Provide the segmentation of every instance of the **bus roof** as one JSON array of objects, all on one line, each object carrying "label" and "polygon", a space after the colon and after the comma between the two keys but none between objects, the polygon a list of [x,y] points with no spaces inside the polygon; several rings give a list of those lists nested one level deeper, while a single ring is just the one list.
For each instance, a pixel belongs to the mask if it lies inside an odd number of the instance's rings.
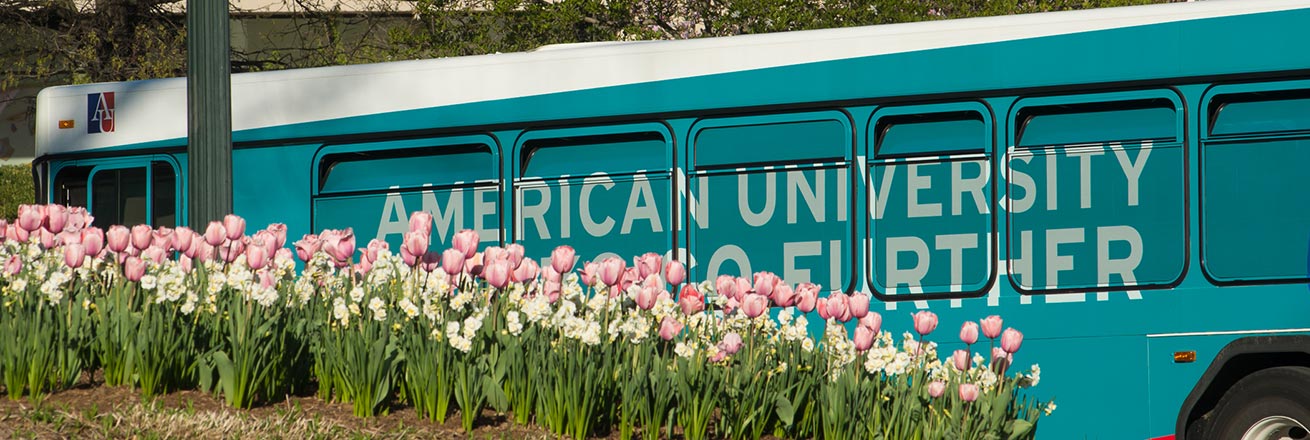
[{"label": "bus roof", "polygon": [[[1310,6],[1303,0],[1217,0],[1201,2],[1073,11],[684,40],[548,46],[528,52],[249,73],[232,74],[232,124],[233,132],[456,105],[799,65],[1158,24],[1306,8]],[[173,78],[51,87],[39,92],[37,108],[36,156],[163,142],[186,143],[186,78]],[[104,92],[113,92],[114,124],[110,132],[88,133],[90,114]]]}]

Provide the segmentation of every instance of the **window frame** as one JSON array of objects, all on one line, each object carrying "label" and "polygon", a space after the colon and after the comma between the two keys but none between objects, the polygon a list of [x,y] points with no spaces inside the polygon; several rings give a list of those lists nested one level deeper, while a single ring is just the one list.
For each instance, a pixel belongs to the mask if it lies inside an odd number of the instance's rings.
[{"label": "window frame", "polygon": [[1213,126],[1223,106],[1214,106],[1215,102],[1228,96],[1280,91],[1301,92],[1303,97],[1310,93],[1310,80],[1281,81],[1215,85],[1205,90],[1200,99],[1197,120],[1199,135],[1197,146],[1197,224],[1198,232],[1197,242],[1201,273],[1212,285],[1223,286],[1298,284],[1310,282],[1310,276],[1291,278],[1236,278],[1215,276],[1207,259],[1206,231],[1205,182],[1206,151],[1208,146],[1260,142],[1310,139],[1310,128],[1292,131],[1259,131],[1213,135]]},{"label": "window frame", "polygon": [[[865,288],[879,300],[888,303],[910,301],[974,298],[985,296],[996,283],[998,276],[996,260],[997,251],[998,171],[995,157],[998,126],[991,107],[981,101],[962,101],[958,102],[931,104],[915,104],[879,107],[870,115],[866,127],[865,140],[869,153],[869,160],[863,166],[865,201],[866,207],[873,207],[875,191],[874,168],[882,161],[946,164],[959,161],[984,160],[989,164],[989,226],[985,238],[988,267],[986,280],[976,289],[957,292],[907,293],[888,294],[876,286],[876,262],[882,264],[885,260],[874,255],[874,241],[875,221],[867,208],[861,215],[866,216],[864,231],[865,236],[862,274],[865,279]],[[913,154],[878,154],[882,141],[881,122],[888,119],[898,119],[910,116],[926,116],[931,120],[958,120],[963,118],[949,118],[949,115],[972,113],[980,117],[987,132],[982,139],[984,146],[982,150],[944,150],[928,152],[921,155]]]},{"label": "window frame", "polygon": [[[1116,103],[1146,102],[1164,99],[1173,105],[1175,114],[1173,125],[1176,136],[1168,145],[1177,145],[1182,151],[1181,175],[1183,180],[1180,184],[1182,217],[1181,240],[1182,246],[1181,265],[1174,279],[1157,283],[1111,286],[1090,286],[1059,288],[1025,288],[1016,280],[1010,263],[1015,244],[1013,213],[1008,204],[1010,199],[1006,198],[1007,205],[997,207],[1005,210],[1005,235],[1004,239],[1006,278],[1014,290],[1022,295],[1049,295],[1099,293],[1169,289],[1176,287],[1186,278],[1191,266],[1191,139],[1188,129],[1188,108],[1181,92],[1174,88],[1094,93],[1019,98],[1012,103],[1006,121],[1005,145],[1010,146],[1000,157],[1007,187],[1012,183],[1010,162],[1014,153],[1036,156],[1038,152],[1044,152],[1056,148],[1068,149],[1089,146],[1105,146],[1112,143],[1139,142],[1144,140],[1120,139],[1062,145],[1031,146],[1019,147],[1020,119],[1025,110],[1037,107],[1066,106],[1096,108],[1103,106],[1112,107]],[[1154,144],[1159,140],[1150,139]],[[1037,256],[1026,256],[1033,259]]]},{"label": "window frame", "polygon": [[166,154],[154,154],[141,156],[71,160],[51,164],[50,178],[45,186],[45,202],[55,204],[55,185],[62,171],[68,168],[83,167],[91,167],[86,177],[86,207],[89,212],[94,205],[94,196],[91,183],[100,171],[142,168],[146,169],[146,212],[147,224],[153,227],[158,227],[154,222],[155,196],[153,164],[157,162],[167,164],[174,172],[174,227],[188,225],[187,213],[185,208],[187,185],[183,168],[174,156]]}]

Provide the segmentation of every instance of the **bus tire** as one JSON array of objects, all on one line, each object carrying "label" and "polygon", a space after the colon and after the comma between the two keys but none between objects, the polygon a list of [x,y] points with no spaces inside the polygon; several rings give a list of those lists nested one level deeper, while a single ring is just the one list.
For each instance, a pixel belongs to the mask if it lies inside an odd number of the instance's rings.
[{"label": "bus tire", "polygon": [[1213,411],[1209,433],[1200,438],[1229,439],[1254,439],[1277,438],[1310,439],[1307,429],[1310,425],[1310,368],[1297,366],[1282,366],[1257,371],[1241,379],[1225,392]]}]

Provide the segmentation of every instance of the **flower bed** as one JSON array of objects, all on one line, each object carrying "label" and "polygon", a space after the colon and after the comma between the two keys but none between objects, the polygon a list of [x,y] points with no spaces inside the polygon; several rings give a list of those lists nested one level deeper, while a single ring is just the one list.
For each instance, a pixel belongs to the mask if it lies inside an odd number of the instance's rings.
[{"label": "flower bed", "polygon": [[[13,224],[3,225],[0,325],[0,378],[10,398],[39,399],[50,391],[67,388],[84,372],[101,370],[106,384],[133,386],[147,397],[182,388],[220,394],[229,405],[243,409],[290,394],[315,390],[321,399],[349,403],[358,417],[374,416],[393,401],[408,404],[422,417],[439,422],[457,416],[466,431],[485,407],[510,415],[517,424],[535,423],[557,435],[580,438],[617,431],[620,437],[757,438],[767,435],[789,438],[1032,438],[1038,419],[1055,407],[1020,393],[1039,382],[1039,370],[1009,372],[1024,337],[995,316],[962,325],[959,338],[971,347],[982,336],[991,340],[989,357],[964,349],[939,359],[936,343],[926,338],[937,328],[937,317],[926,310],[913,315],[917,335],[886,333],[866,294],[821,296],[816,284],[788,285],[769,272],[756,273],[751,279],[724,276],[698,284],[687,282],[685,266],[650,253],[634,258],[632,267],[619,257],[575,266],[574,250],[566,246],[555,249],[547,267],[525,257],[522,245],[478,249],[474,231],[457,232],[451,250],[429,251],[432,217],[416,212],[398,253],[376,239],[358,250],[351,230],[327,230],[286,246],[286,226],[276,224],[247,236],[245,220],[232,215],[204,230],[114,226],[101,232],[83,208],[26,205]],[[813,318],[827,321],[822,337],[814,340],[806,329]]]}]

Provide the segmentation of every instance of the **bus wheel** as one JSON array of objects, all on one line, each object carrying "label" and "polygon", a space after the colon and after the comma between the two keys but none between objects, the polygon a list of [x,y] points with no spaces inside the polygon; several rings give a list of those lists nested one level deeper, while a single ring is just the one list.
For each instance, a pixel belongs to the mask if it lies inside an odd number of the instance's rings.
[{"label": "bus wheel", "polygon": [[1310,439],[1310,367],[1283,366],[1257,371],[1238,381],[1221,398],[1213,412],[1213,431],[1204,438],[1251,440],[1260,439]]}]

